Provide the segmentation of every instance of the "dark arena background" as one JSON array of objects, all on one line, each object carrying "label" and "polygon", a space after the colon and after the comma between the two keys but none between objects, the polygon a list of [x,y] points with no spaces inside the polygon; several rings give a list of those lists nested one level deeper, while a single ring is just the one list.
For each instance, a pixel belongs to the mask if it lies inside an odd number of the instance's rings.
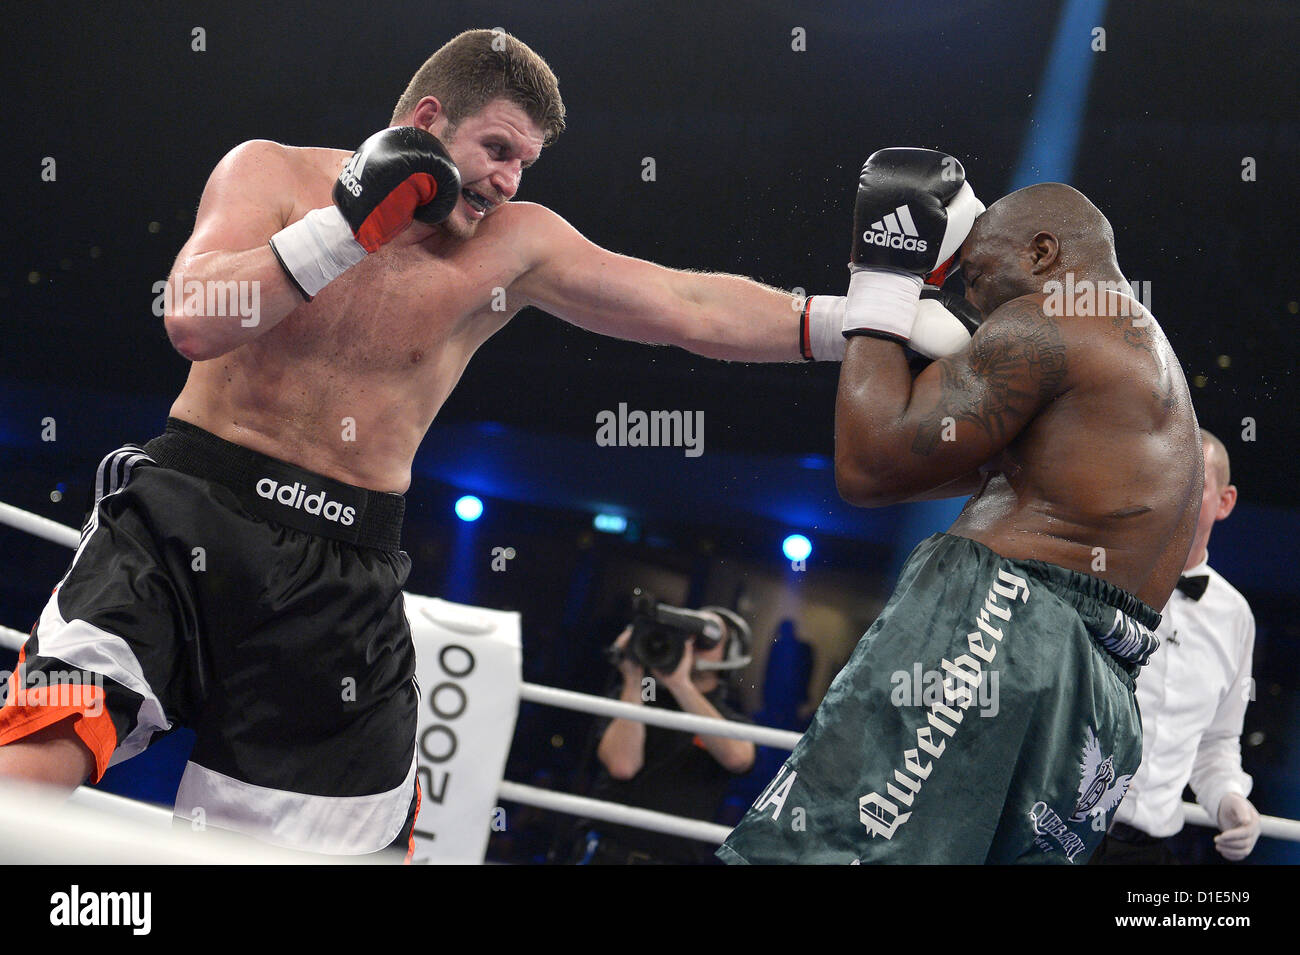
[{"label": "dark arena background", "polygon": [[[1241,502],[1210,543],[1212,565],[1248,598],[1256,619],[1254,691],[1241,741],[1260,813],[1300,819],[1300,670],[1297,332],[1300,328],[1295,217],[1300,201],[1296,7],[1288,2],[882,2],[493,2],[27,4],[4,26],[5,244],[0,281],[0,501],[80,527],[98,460],[111,449],[157,435],[188,373],[152,304],[192,226],[205,179],[227,150],[251,138],[351,149],[384,125],[412,72],[441,44],[464,29],[501,27],[541,53],[558,76],[569,128],[525,176],[518,198],[549,206],[602,247],[678,268],[742,274],[785,289],[843,295],[857,170],[880,146],[919,145],[956,154],[985,203],[1033,181],[1062,180],[1080,188],[1113,222],[1123,274],[1141,287],[1181,361],[1202,424],[1226,442]],[[753,622],[756,660],[736,681],[735,705],[759,723],[798,730],[883,604],[911,547],[953,521],[960,500],[857,510],[838,498],[832,464],[837,364],[736,364],[594,335],[529,308],[479,350],[422,444],[409,490],[403,544],[413,562],[408,591],[521,614],[524,680],[602,696],[616,685],[603,652],[627,622],[635,586],[681,606],[729,605]],[[595,717],[525,702],[519,712],[506,779],[584,794],[594,773]],[[28,631],[69,562],[65,548],[0,525],[0,624]],[[575,835],[570,816],[504,802],[506,824],[490,837],[489,862],[563,862]],[[607,447],[596,441],[598,415],[623,407],[701,415],[703,449]],[[169,806],[193,736],[183,731],[107,774],[101,788]],[[785,757],[763,749],[754,772],[736,781],[718,822],[736,821]],[[1300,862],[1300,843],[1264,837],[1245,864]],[[1187,860],[1221,865],[1208,829],[1189,825],[1180,836]],[[483,505],[477,521],[460,520],[454,506],[468,494]],[[782,551],[791,535],[804,535],[812,549],[801,562]],[[767,667],[775,639],[783,635],[780,666]]]}]

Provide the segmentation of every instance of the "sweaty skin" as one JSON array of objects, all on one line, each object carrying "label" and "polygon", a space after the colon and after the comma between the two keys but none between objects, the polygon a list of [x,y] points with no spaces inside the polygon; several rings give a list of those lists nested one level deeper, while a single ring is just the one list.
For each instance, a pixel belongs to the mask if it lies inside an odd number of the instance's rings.
[{"label": "sweaty skin", "polygon": [[[1046,184],[1008,195],[978,220],[960,255],[968,300],[987,317],[964,352],[933,363],[912,381],[900,345],[865,337],[851,339],[842,372],[837,410],[837,480],[846,499],[864,506],[973,493],[949,532],[981,542],[1003,557],[1040,560],[1107,580],[1156,608],[1164,607],[1188,556],[1201,500],[1203,463],[1197,422],[1181,367],[1157,321],[1135,301],[1115,262],[1108,224],[1083,196],[1065,186]],[[1042,289],[1052,279],[1063,281],[1067,271],[1075,282],[1116,283],[1124,292],[1097,294],[1086,314],[1061,314]]]},{"label": "sweaty skin", "polygon": [[542,152],[543,133],[521,108],[500,98],[450,129],[437,99],[426,96],[406,120],[441,137],[460,170],[463,186],[494,203],[484,216],[462,196],[449,220],[437,227],[417,223],[324,288],[307,304],[282,271],[267,243],[270,236],[330,201],[332,188],[351,151],[250,142],[234,149],[215,170],[204,192],[194,230],[172,269],[186,281],[259,281],[261,312],[257,326],[243,327],[238,316],[167,314],[167,330],[176,348],[195,363],[170,413],[235,443],[348,483],[380,491],[405,492],[417,447],[477,348],[529,304],[592,331],[638,341],[677,345],[708,357],[747,361],[799,361],[798,307],[790,294],[736,276],[679,272],[607,251],[588,241],[558,215],[536,204],[512,202],[523,172]]}]

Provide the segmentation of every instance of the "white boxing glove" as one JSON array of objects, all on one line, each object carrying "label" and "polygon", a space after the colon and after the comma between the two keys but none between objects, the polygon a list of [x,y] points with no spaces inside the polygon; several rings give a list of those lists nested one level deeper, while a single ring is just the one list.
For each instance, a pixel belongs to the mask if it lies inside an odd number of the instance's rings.
[{"label": "white boxing glove", "polygon": [[908,345],[911,349],[928,358],[935,359],[951,356],[965,348],[982,321],[982,315],[964,298],[927,285],[922,291]]},{"label": "white boxing glove", "polygon": [[[980,313],[963,298],[926,284],[921,291],[908,345],[912,350],[928,359],[935,359],[955,354],[965,348],[982,321]],[[805,359],[819,361],[843,361],[848,341],[843,334],[847,296],[815,295],[805,299],[801,325],[801,350]]]}]

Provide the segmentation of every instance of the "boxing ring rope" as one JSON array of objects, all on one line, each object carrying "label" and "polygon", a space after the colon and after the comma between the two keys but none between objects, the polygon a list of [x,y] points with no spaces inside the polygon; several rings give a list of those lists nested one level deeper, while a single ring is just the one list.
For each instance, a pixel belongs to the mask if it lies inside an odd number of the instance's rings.
[{"label": "boxing ring rope", "polygon": [[[520,700],[611,718],[624,718],[679,731],[746,740],[776,749],[791,750],[802,734],[749,724],[710,719],[692,714],[651,709],[601,697],[524,682],[520,691]],[[502,780],[497,794],[506,801],[609,823],[627,825],[719,845],[731,831],[725,826]],[[162,826],[172,827],[171,811],[82,786],[68,802],[83,814],[106,812],[126,821],[146,842],[137,844],[155,852],[146,835]],[[79,531],[0,501],[0,523],[74,549],[80,544]],[[1300,843],[1300,821],[1261,815],[1261,835]],[[1184,820],[1189,824],[1217,829],[1217,825],[1200,805],[1184,802]],[[0,625],[0,646],[17,652],[28,637],[23,632]],[[159,862],[199,861],[159,839],[156,850]],[[14,794],[0,790],[0,847],[8,834],[2,819],[15,817],[4,809],[13,804]],[[272,850],[267,858],[252,861],[282,862],[287,860]],[[248,849],[241,843],[238,850],[246,862]],[[39,861],[25,855],[24,861]],[[218,863],[231,860],[213,858]]]},{"label": "boxing ring rope", "polygon": [[497,791],[503,800],[604,822],[631,826],[717,845],[721,844],[732,830],[728,826],[642,809],[552,790],[548,790],[503,780]]},{"label": "boxing ring rope", "polygon": [[72,528],[41,516],[0,501],[0,522],[22,531],[63,545],[75,550],[80,542],[80,532]]},{"label": "boxing ring rope", "polygon": [[792,750],[803,734],[773,728],[709,718],[681,712],[652,710],[619,701],[572,691],[525,683],[521,687],[520,700],[612,718],[624,718],[679,731],[745,740],[779,749]]}]

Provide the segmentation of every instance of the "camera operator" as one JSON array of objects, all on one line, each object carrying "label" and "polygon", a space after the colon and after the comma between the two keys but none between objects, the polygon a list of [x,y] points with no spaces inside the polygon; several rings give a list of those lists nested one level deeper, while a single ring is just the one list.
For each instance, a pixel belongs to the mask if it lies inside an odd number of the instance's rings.
[{"label": "camera operator", "polygon": [[[595,798],[712,822],[734,775],[748,772],[757,754],[753,743],[719,736],[693,735],[622,718],[610,720],[601,737],[596,753],[603,767],[592,793]],[[749,663],[750,629],[743,619],[725,608],[707,607],[697,613],[716,622],[726,636],[710,645],[701,633],[681,638],[680,659],[670,671],[644,666],[633,643],[634,625],[624,630],[613,646],[622,680],[620,700],[638,706],[657,706],[715,719],[750,722],[727,703],[729,684],[725,676]],[[596,822],[579,847],[580,861],[587,864],[715,864],[714,845],[634,828]]]}]

